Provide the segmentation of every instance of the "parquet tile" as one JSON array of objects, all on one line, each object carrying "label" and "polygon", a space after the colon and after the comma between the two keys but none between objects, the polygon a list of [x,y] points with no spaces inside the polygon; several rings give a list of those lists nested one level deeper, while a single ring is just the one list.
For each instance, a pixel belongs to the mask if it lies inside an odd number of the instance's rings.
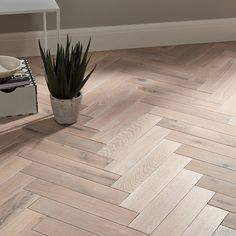
[{"label": "parquet tile", "polygon": [[60,126],[54,120],[41,61],[39,57],[28,58],[38,85],[39,114],[29,116],[0,118],[0,236],[159,236],[193,236],[197,235],[208,236],[236,236],[236,79],[236,42],[221,43],[199,44],[100,52],[94,52],[89,67],[97,63],[97,69],[83,89],[83,96],[78,123],[68,126]]}]

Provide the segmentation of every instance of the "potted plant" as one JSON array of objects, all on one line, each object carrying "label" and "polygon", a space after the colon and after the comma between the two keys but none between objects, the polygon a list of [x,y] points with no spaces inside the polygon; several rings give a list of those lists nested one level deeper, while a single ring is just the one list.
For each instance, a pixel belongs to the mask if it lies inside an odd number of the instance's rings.
[{"label": "potted plant", "polygon": [[88,80],[94,71],[96,66],[86,75],[86,70],[91,57],[92,56],[88,57],[88,53],[90,45],[91,38],[84,53],[82,43],[78,42],[73,46],[71,46],[71,39],[67,36],[66,46],[64,47],[58,44],[57,47],[56,57],[52,57],[50,50],[43,50],[39,40],[40,52],[44,67],[45,71],[45,77],[48,88],[50,92],[50,96],[52,108],[54,115],[56,121],[60,124],[72,124],[76,122],[78,118],[79,110],[79,106],[81,102],[82,95],[81,90]]}]

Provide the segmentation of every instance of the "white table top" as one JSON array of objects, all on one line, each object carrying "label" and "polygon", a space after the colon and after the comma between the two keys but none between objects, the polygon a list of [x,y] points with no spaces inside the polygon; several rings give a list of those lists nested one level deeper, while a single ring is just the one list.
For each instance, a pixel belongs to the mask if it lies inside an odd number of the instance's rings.
[{"label": "white table top", "polygon": [[0,15],[20,14],[29,13],[30,13],[51,12],[60,10],[55,0],[0,0]]}]

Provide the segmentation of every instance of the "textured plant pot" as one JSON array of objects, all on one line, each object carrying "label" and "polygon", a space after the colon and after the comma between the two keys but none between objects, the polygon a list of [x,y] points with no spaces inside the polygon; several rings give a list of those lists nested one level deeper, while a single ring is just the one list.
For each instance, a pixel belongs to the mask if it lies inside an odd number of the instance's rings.
[{"label": "textured plant pot", "polygon": [[52,108],[54,115],[56,121],[60,124],[67,125],[72,124],[77,122],[79,113],[79,108],[81,101],[82,95],[81,95],[78,97],[72,99],[68,99],[62,100],[64,99],[60,99],[54,98],[52,95],[50,96]]}]

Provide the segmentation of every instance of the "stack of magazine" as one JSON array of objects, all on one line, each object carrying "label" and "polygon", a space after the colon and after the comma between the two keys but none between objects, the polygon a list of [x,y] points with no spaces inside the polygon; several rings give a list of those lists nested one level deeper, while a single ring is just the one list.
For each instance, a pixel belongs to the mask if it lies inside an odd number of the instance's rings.
[{"label": "stack of magazine", "polygon": [[33,83],[32,71],[31,73],[31,71],[28,63],[27,60],[23,59],[25,60],[21,60],[21,69],[14,74],[14,75],[9,78],[3,81],[5,82],[0,83],[0,90],[4,90],[13,89],[17,87],[29,85],[29,84]]}]

